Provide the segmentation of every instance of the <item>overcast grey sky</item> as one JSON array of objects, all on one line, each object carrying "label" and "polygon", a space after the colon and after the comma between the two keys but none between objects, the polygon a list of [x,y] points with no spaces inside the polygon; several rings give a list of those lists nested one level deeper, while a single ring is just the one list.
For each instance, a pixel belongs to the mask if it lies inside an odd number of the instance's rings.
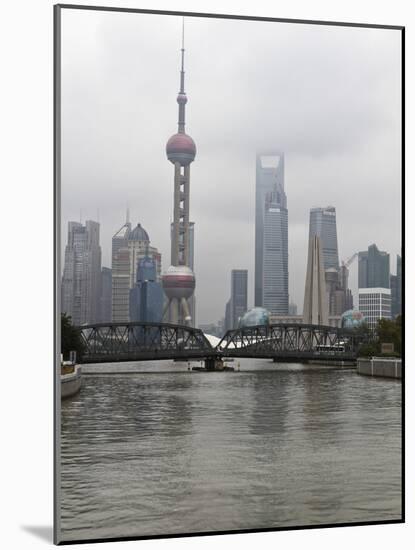
[{"label": "overcast grey sky", "polygon": [[[391,254],[391,271],[396,272],[396,254],[400,253],[401,87],[400,31],[187,17],[185,25],[185,63],[187,96],[186,129],[196,142],[197,156],[191,167],[190,216],[195,223],[195,263],[198,324],[221,319],[230,291],[230,270],[248,268],[249,305],[253,306],[254,256],[255,151],[274,148],[285,152],[285,187],[288,204],[289,236],[289,295],[302,311],[310,207],[332,205],[336,207],[340,260],[374,243]],[[141,223],[162,255],[163,271],[170,265],[170,225],[173,197],[173,166],[165,156],[166,140],[177,131],[177,107],[181,30],[181,17],[63,9],[62,19],[62,247],[66,242],[68,220],[94,219],[99,211],[103,265],[111,267],[111,237],[125,221],[126,205],[130,207],[132,224]],[[357,261],[351,267],[351,286],[357,306]]]}]

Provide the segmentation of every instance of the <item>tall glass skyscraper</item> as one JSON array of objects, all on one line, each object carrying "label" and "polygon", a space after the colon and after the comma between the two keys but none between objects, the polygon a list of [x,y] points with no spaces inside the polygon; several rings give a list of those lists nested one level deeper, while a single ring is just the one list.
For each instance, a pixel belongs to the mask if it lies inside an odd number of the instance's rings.
[{"label": "tall glass skyscraper", "polygon": [[335,207],[331,206],[323,208],[319,207],[310,209],[309,240],[315,236],[319,237],[321,241],[324,266],[325,270],[332,268],[339,269],[338,245],[337,240],[336,215]]},{"label": "tall glass skyscraper", "polygon": [[255,306],[267,308],[271,313],[283,315],[288,313],[288,219],[287,200],[284,188],[284,154],[278,151],[269,151],[256,154],[256,198],[255,231]]},{"label": "tall glass skyscraper", "polygon": [[162,322],[163,304],[164,295],[161,283],[157,279],[157,268],[156,261],[148,255],[138,261],[136,273],[136,285],[130,290],[129,311],[130,321],[151,322]]},{"label": "tall glass skyscraper", "polygon": [[287,249],[288,237],[288,213],[286,208],[283,208],[276,192],[274,191],[267,194],[265,201],[264,215],[263,258],[263,306],[271,313],[275,315],[284,315],[288,314],[289,305],[288,282],[288,253]]}]

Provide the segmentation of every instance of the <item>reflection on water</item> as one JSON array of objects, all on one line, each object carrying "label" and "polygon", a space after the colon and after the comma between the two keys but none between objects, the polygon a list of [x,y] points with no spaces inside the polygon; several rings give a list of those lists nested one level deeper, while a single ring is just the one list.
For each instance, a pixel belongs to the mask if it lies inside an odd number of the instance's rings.
[{"label": "reflection on water", "polygon": [[[119,364],[118,368],[126,374],[84,376],[82,391],[76,396],[62,402],[62,530],[64,540],[264,528],[344,522],[396,520],[401,518],[401,384],[395,381],[358,376],[354,371],[323,369],[298,365],[276,365],[271,362],[244,360],[239,373],[218,373],[188,372],[187,364],[151,363],[140,364],[138,374],[136,364]],[[110,367],[100,366],[101,373]]]}]

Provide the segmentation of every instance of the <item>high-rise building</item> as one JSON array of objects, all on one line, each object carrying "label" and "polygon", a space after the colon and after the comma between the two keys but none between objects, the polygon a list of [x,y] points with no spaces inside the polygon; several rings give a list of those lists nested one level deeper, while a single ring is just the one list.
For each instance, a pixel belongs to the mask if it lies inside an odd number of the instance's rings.
[{"label": "high-rise building", "polygon": [[85,226],[78,222],[68,222],[68,239],[66,247],[61,291],[62,299],[62,311],[71,317],[74,325],[78,325],[98,322],[100,318],[101,272],[101,249],[99,243],[99,223],[87,219]]},{"label": "high-rise building", "polygon": [[155,261],[156,267],[157,279],[161,280],[161,255],[157,248],[150,246],[150,240],[147,232],[139,222],[133,230],[127,214],[127,221],[114,236],[112,240],[112,321],[117,322],[126,322],[130,320],[129,315],[129,307],[130,289],[134,287],[136,282],[136,271],[139,260],[147,256],[151,258]]},{"label": "high-rise building", "polygon": [[318,207],[310,209],[309,232],[309,238],[316,236],[320,237],[322,248],[324,267],[326,269],[332,268],[339,269],[338,246],[337,239],[336,216],[336,212],[335,207],[331,206],[326,207]]},{"label": "high-rise building", "polygon": [[115,233],[112,239],[112,321],[117,322],[125,322],[129,319],[128,312],[130,281],[130,256],[128,248],[128,236],[131,231],[131,224],[129,220],[128,210],[126,223]]},{"label": "high-rise building", "polygon": [[161,281],[161,255],[157,248],[150,245],[150,239],[146,230],[138,223],[136,227],[132,229],[128,236],[128,244],[127,244],[130,254],[130,288],[134,287],[137,277],[137,268],[140,260],[147,256],[154,260],[156,268],[157,281]]},{"label": "high-rise building", "polygon": [[329,317],[336,318],[340,316],[345,311],[353,307],[353,300],[351,291],[348,287],[348,269],[345,263],[340,266],[339,263],[337,230],[336,217],[336,210],[334,206],[328,206],[326,207],[315,207],[310,210],[309,227],[309,238],[316,236],[320,238],[325,272],[325,276]]},{"label": "high-rise building", "polygon": [[358,284],[359,288],[389,288],[390,284],[390,265],[389,254],[378,249],[375,243],[369,246],[367,251],[358,252]]},{"label": "high-rise building", "polygon": [[282,315],[288,314],[288,304],[289,300],[288,283],[288,210],[281,205],[286,202],[281,200],[281,194],[275,190],[267,194],[265,198],[263,226],[264,231],[263,236],[263,256],[262,273],[263,277],[262,300],[262,307],[266,308],[271,314]]},{"label": "high-rise building", "polygon": [[149,322],[161,322],[163,310],[163,300],[164,296],[162,286],[157,276],[157,265],[155,260],[149,256],[139,259],[136,274],[136,283],[130,291],[129,310],[129,316],[131,321]]},{"label": "high-rise building", "polygon": [[183,33],[181,55],[180,88],[177,101],[179,107],[178,120],[178,131],[168,141],[166,147],[167,158],[174,166],[174,202],[171,256],[171,265],[162,278],[164,292],[168,300],[165,313],[170,323],[191,324],[192,320],[190,300],[194,293],[195,285],[195,277],[190,265],[190,232],[189,209],[190,187],[190,164],[194,161],[196,153],[196,147],[192,138],[185,133],[185,109],[187,98],[184,87],[184,31]]},{"label": "high-rise building", "polygon": [[345,311],[353,307],[353,300],[351,290],[347,288],[348,280],[347,269],[344,265],[338,270],[333,267],[325,270],[325,275],[326,287],[329,311],[329,316],[340,316]]},{"label": "high-rise building", "polygon": [[359,294],[359,310],[364,316],[369,328],[373,330],[376,328],[378,320],[382,318],[387,319],[391,319],[391,290],[388,288],[381,288],[372,287],[368,288],[359,288],[358,292]]},{"label": "high-rise building", "polygon": [[231,287],[230,310],[230,318],[231,328],[237,328],[239,320],[247,310],[248,275],[248,271],[241,269],[234,269],[231,273]]},{"label": "high-rise building", "polygon": [[[270,300],[275,303],[274,288],[269,288],[269,284],[277,284],[276,291],[280,297],[286,290],[287,295],[277,307],[283,308],[287,303],[287,310],[283,312],[288,314],[288,229],[288,221],[287,201],[284,186],[284,154],[279,151],[266,151],[256,154],[256,188],[255,211],[255,291],[254,296],[255,306],[262,307],[267,307],[264,302],[264,296],[266,291]],[[279,255],[279,271],[278,282],[273,281],[269,270],[272,269],[271,264],[277,261]],[[264,273],[266,263],[268,271]],[[271,255],[267,260],[267,254]]]},{"label": "high-rise building", "polygon": [[101,274],[101,300],[100,298],[101,305],[100,318],[100,322],[111,322],[112,318],[112,273],[111,269],[106,267],[102,267]]},{"label": "high-rise building", "polygon": [[309,238],[309,245],[307,266],[303,313],[303,319],[305,324],[323,325],[328,325],[328,308],[324,264],[320,237],[314,235]]}]

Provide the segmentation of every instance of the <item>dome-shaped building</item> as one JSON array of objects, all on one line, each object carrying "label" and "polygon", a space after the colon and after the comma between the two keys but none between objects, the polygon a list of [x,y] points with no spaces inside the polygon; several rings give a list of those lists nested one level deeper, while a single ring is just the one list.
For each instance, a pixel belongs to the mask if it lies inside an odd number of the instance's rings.
[{"label": "dome-shaped building", "polygon": [[150,241],[147,231],[142,227],[140,223],[138,223],[136,227],[129,232],[128,236],[128,240],[133,241],[140,241],[142,242],[149,243]]},{"label": "dome-shaped building", "polygon": [[245,313],[241,318],[239,322],[239,327],[241,328],[253,326],[264,325],[269,325],[269,312],[267,309],[260,307],[254,307]]},{"label": "dome-shaped building", "polygon": [[347,310],[342,314],[341,319],[341,327],[350,329],[357,328],[364,324],[366,320],[364,316],[360,311],[356,310]]}]

